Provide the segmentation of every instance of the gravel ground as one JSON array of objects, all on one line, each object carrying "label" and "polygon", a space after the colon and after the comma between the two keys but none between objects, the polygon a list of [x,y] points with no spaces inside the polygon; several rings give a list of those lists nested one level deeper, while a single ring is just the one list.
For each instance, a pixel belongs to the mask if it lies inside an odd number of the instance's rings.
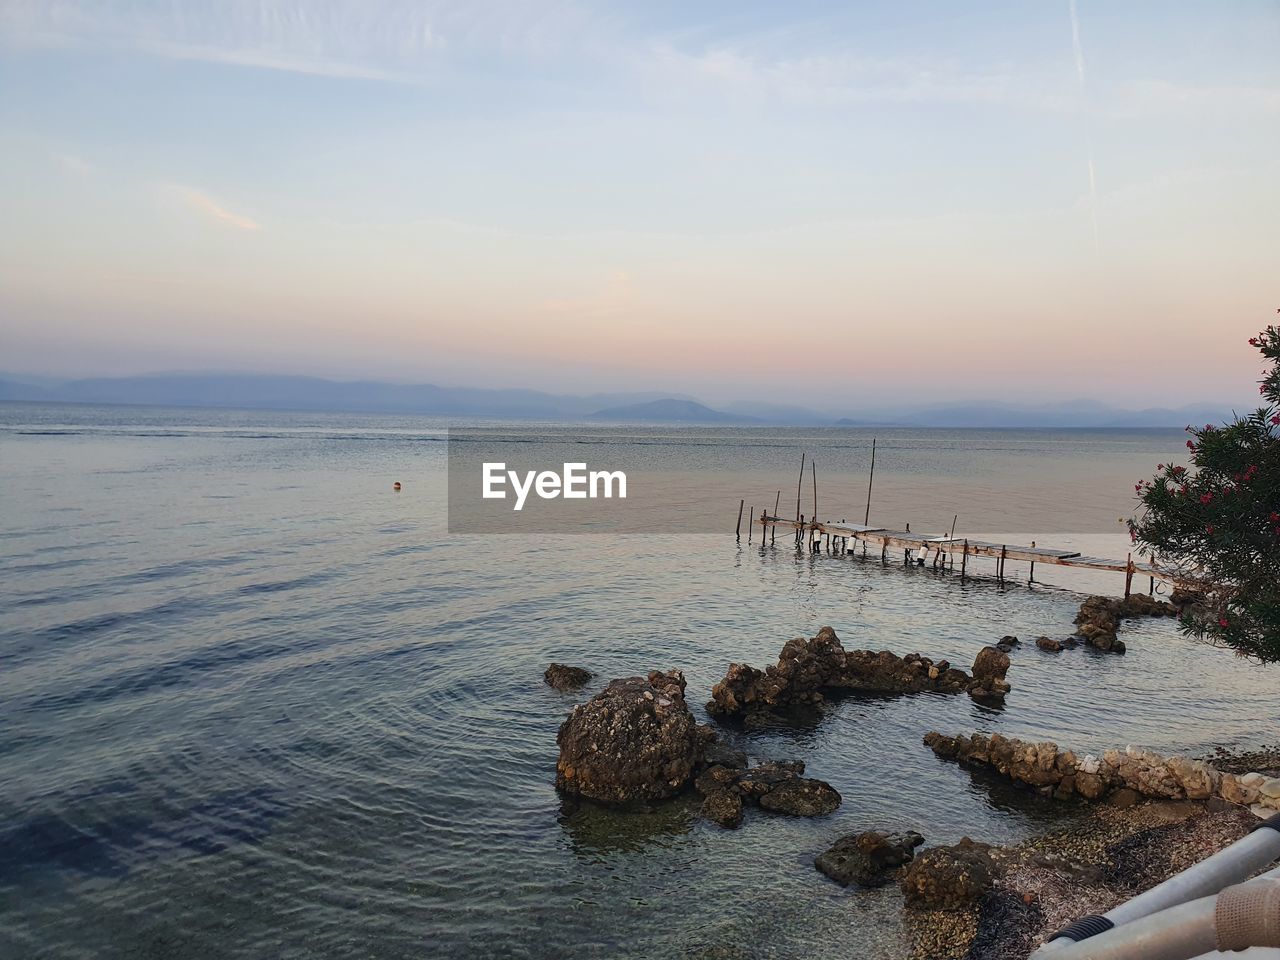
[{"label": "gravel ground", "polygon": [[1257,750],[1236,752],[1220,747],[1216,748],[1213,753],[1201,759],[1212,764],[1221,771],[1241,775],[1251,772],[1260,772],[1270,776],[1280,776],[1280,744],[1264,747]]},{"label": "gravel ground", "polygon": [[1239,839],[1259,822],[1248,811],[1237,808],[1209,812],[1202,802],[1149,802],[1122,809],[1104,805],[1093,807],[1088,818],[1073,828],[1043,835],[993,852],[1006,870],[998,885],[977,907],[964,913],[914,912],[906,924],[914,940],[913,960],[1022,960],[1050,933],[1083,916],[1103,912]]}]

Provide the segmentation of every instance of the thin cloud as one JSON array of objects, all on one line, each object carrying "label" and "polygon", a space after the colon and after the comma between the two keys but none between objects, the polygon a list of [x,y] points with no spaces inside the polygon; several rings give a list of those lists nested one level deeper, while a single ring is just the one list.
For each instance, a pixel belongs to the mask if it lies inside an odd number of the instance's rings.
[{"label": "thin cloud", "polygon": [[39,46],[92,47],[131,50],[171,59],[211,62],[331,77],[406,82],[420,74],[424,55],[444,43],[423,6],[398,0],[228,0],[218,5],[175,5],[159,8],[126,0],[95,2],[72,0],[52,4],[21,1],[0,5],[0,35]]},{"label": "thin cloud", "polygon": [[[1100,254],[1099,207],[1094,158],[1091,136],[1086,131],[1086,142],[1091,222],[1095,249],[1095,253]],[[1069,9],[1072,32],[1073,49],[1079,85],[1082,99],[1086,96],[1085,65],[1076,0],[1069,0]]]},{"label": "thin cloud", "polygon": [[229,210],[207,194],[194,188],[183,186],[169,187],[169,192],[187,207],[213,220],[244,231],[258,231],[262,229],[258,222],[248,217]]}]

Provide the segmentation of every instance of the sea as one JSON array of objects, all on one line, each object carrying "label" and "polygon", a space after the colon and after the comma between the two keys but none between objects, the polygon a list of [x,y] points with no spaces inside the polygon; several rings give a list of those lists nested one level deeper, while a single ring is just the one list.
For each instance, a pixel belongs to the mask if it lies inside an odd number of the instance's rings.
[{"label": "sea", "polygon": [[[823,518],[1067,549],[1123,559],[1130,548],[1120,520],[1134,511],[1133,482],[1186,451],[1180,430],[939,430],[880,427],[782,428],[459,422],[421,416],[2,403],[0,416],[0,958],[906,958],[912,942],[897,889],[843,889],[816,871],[812,860],[839,836],[866,829],[918,829],[929,843],[1014,841],[1071,823],[1077,810],[936,759],[920,740],[930,729],[1048,739],[1081,753],[1135,744],[1191,756],[1270,743],[1280,717],[1279,672],[1184,638],[1166,618],[1125,624],[1126,656],[1082,648],[1051,655],[1033,646],[1036,636],[1066,636],[1085,593],[1123,591],[1124,575],[1012,564],[1002,584],[990,560],[970,560],[967,572],[906,564],[900,555],[800,551],[789,534],[762,539],[748,516],[818,506]],[[845,798],[831,816],[797,820],[752,809],[736,832],[698,820],[696,796],[626,812],[566,802],[554,790],[557,729],[571,709],[612,678],[680,668],[696,716],[731,662],[772,663],[784,641],[832,625],[846,647],[922,654],[966,666],[983,646],[1016,634],[1007,704],[998,709],[946,694],[836,700],[822,716],[721,733],[755,759],[798,759]],[[703,522],[674,522],[661,497],[638,498],[626,532],[551,530],[473,533],[450,521],[448,436],[464,428],[557,462],[568,436],[701,483]],[[552,660],[586,667],[596,678],[579,694],[556,693],[541,678]]]}]

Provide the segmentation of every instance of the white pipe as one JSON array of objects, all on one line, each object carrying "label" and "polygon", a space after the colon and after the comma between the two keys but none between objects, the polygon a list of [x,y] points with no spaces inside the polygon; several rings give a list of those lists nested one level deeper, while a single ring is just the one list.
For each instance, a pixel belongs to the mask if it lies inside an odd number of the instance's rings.
[{"label": "white pipe", "polygon": [[[1173,906],[1165,910],[1135,919],[1123,925],[1078,942],[1068,941],[1053,953],[1055,960],[1188,960],[1217,953],[1223,931],[1218,930],[1216,914],[1219,899],[1226,891]],[[1246,883],[1227,889],[1234,892],[1264,884],[1271,885],[1280,884],[1280,868]],[[1227,956],[1240,957],[1243,953],[1233,952]]]},{"label": "white pipe", "polygon": [[[1152,914],[1216,893],[1223,888],[1243,880],[1280,857],[1280,824],[1273,826],[1261,826],[1241,839],[1147,891],[1119,905],[1102,915],[1114,927],[1125,925]],[[1047,941],[1031,956],[1036,957],[1058,956],[1075,942],[1067,937]],[[1278,821],[1280,817],[1273,817],[1267,824]]]}]

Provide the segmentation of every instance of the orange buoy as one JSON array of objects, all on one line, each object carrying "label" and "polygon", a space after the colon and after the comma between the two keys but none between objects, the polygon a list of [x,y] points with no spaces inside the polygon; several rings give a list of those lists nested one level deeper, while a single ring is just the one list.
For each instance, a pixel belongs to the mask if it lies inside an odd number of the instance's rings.
[{"label": "orange buoy", "polygon": [[401,491],[401,483],[397,480],[393,485],[393,489],[396,493]]}]

